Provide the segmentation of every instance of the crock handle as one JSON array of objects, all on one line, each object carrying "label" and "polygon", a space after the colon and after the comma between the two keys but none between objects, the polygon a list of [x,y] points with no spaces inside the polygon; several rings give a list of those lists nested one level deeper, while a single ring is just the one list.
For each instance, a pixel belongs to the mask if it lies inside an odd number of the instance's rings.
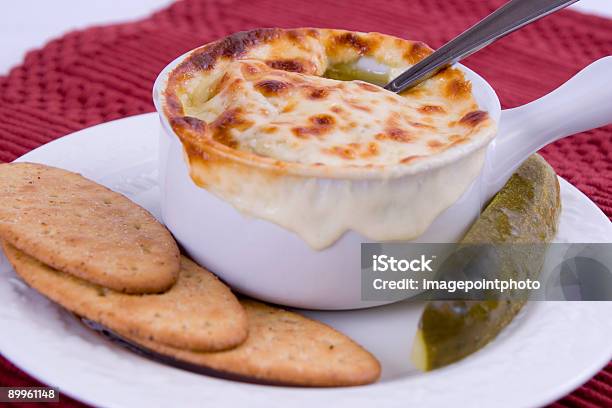
[{"label": "crock handle", "polygon": [[564,84],[552,92],[528,104],[502,112],[499,131],[487,165],[487,199],[501,188],[520,164],[530,155],[546,145],[564,137],[609,124],[612,120],[612,55],[596,61],[585,68]]}]

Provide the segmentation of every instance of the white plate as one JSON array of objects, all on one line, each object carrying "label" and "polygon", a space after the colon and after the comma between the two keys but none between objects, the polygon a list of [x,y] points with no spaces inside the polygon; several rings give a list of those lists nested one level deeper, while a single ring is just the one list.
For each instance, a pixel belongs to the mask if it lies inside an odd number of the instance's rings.
[{"label": "white plate", "polygon": [[[370,386],[334,389],[319,389],[275,387],[234,382],[195,374],[159,364],[132,353],[87,330],[70,314],[53,305],[18,280],[5,258],[0,255],[0,350],[5,357],[36,378],[79,400],[98,406],[239,406],[260,407],[283,406],[393,406],[444,407],[448,406],[521,407],[544,405],[566,394],[587,380],[612,358],[612,302],[531,302],[503,333],[483,350],[451,366],[426,374],[416,371],[409,361],[409,352],[422,305],[408,302],[373,309],[347,312],[306,312],[311,316],[326,322],[349,335],[375,354],[384,366],[381,382]],[[60,139],[28,153],[19,160],[44,163],[76,171],[128,196],[159,216],[156,175],[158,123],[155,114],[146,114],[99,125]],[[563,210],[558,240],[566,242],[612,242],[612,227],[608,219],[589,199],[568,183],[561,179]]]}]

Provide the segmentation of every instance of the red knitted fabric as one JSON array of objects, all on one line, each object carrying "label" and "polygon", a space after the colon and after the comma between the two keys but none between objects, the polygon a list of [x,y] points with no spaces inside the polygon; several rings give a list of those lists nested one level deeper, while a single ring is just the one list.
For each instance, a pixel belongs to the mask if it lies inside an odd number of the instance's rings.
[{"label": "red knitted fabric", "polygon": [[[258,27],[297,27],[301,26],[334,27],[363,31],[379,31],[406,38],[423,40],[433,47],[439,46],[499,6],[503,0],[384,0],[354,1],[240,0],[188,1],[175,4],[145,20],[133,23],[93,28],[69,34],[29,53],[22,64],[0,79],[0,161],[11,161],[32,149],[68,133],[109,120],[152,111],[151,87],[157,73],[176,56],[192,48],[233,32]],[[593,60],[612,53],[612,24],[610,20],[567,11],[562,11],[522,30],[469,58],[465,63],[487,78],[497,91],[505,108],[520,105],[541,96],[558,86]],[[593,199],[608,216],[612,216],[612,127],[608,126],[560,141],[544,149],[543,154],[559,173]],[[612,406],[612,363],[586,384],[553,406],[557,408]],[[0,363],[0,386],[35,385],[39,384],[2,359]],[[78,402],[62,397],[66,406],[80,406]]]}]

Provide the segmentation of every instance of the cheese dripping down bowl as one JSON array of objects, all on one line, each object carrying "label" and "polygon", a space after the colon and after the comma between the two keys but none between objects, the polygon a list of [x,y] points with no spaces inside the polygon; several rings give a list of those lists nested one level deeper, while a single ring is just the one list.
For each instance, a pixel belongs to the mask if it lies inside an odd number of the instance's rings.
[{"label": "cheese dripping down bowl", "polygon": [[501,112],[498,98],[488,83],[474,72],[460,65],[443,71],[414,88],[398,95],[379,87],[432,52],[425,44],[381,34],[307,28],[303,29],[261,29],[237,33],[196,49],[176,59],[161,72],[154,86],[153,96],[161,121],[160,150],[160,181],[163,220],[188,254],[221,277],[236,290],[256,298],[283,305],[315,309],[354,309],[380,304],[361,300],[361,242],[411,241],[424,242],[456,242],[476,218],[484,204],[528,154],[526,149],[513,149],[514,161],[503,168],[492,166],[497,128]]}]

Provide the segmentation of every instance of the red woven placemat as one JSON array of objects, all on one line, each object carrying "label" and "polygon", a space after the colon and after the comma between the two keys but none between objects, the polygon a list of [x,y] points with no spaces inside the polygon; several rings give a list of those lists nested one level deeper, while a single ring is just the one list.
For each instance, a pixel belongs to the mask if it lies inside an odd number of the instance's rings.
[{"label": "red woven placemat", "polygon": [[[366,2],[273,0],[228,0],[206,1],[186,0],[139,22],[94,28],[72,33],[51,42],[42,49],[30,52],[22,64],[0,79],[0,161],[10,161],[38,146],[79,129],[122,117],[152,111],[151,87],[157,73],[176,56],[192,48],[232,32],[258,27],[297,27],[301,26],[334,27],[363,31],[379,31],[411,39],[418,39],[437,47],[500,5],[501,0],[370,0]],[[469,58],[466,63],[492,83],[506,108],[523,104],[552,90],[593,60],[612,53],[612,22],[607,19],[562,11],[522,30]],[[542,153],[558,172],[594,200],[608,216],[612,217],[612,127],[608,126],[560,141],[544,149]],[[552,406],[557,407],[612,407],[612,363],[582,387]],[[40,384],[0,358],[0,386],[31,386]],[[82,406],[78,402],[62,397],[65,406]]]}]

